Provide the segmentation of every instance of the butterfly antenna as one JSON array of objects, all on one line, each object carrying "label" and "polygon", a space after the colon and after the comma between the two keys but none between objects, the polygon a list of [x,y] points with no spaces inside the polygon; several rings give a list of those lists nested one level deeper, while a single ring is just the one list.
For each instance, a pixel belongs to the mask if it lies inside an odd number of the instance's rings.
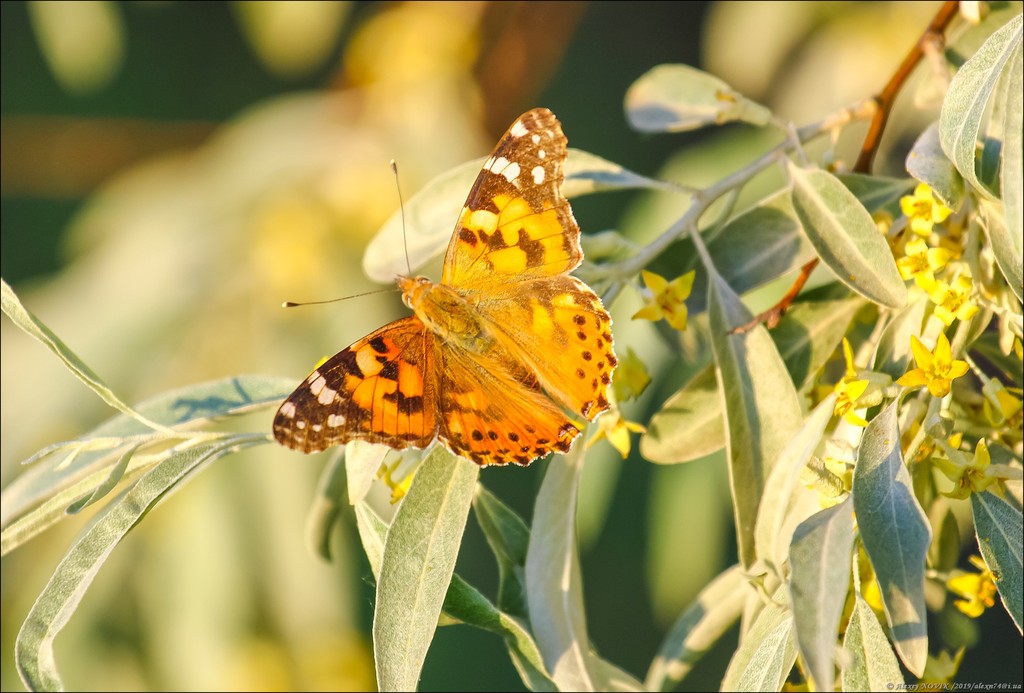
[{"label": "butterfly antenna", "polygon": [[401,190],[396,160],[392,159],[390,163],[391,168],[395,177],[397,193],[399,197],[403,231],[403,243],[408,272],[408,276],[412,277],[411,263],[409,257],[407,238],[406,223],[404,206],[404,202]]},{"label": "butterfly antenna", "polygon": [[297,302],[287,301],[282,303],[282,307],[287,308],[334,303],[354,298],[363,297],[375,294],[398,291],[399,289],[396,287],[393,288],[374,290],[353,295],[333,299],[316,301],[302,302]]}]

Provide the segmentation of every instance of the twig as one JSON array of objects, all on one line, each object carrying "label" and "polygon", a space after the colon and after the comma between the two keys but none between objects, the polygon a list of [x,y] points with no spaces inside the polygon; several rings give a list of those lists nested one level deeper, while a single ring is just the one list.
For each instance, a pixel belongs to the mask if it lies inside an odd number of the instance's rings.
[{"label": "twig", "polygon": [[[880,93],[872,98],[877,107],[862,145],[860,153],[852,171],[856,173],[869,173],[891,111],[898,94],[919,62],[944,41],[944,32],[958,11],[959,3],[955,0],[947,0],[940,9]],[[790,289],[776,305],[755,317],[752,321],[734,329],[733,333],[746,332],[762,322],[770,328],[778,324],[802,289],[812,272],[820,262],[820,258],[815,258],[801,268],[800,274]]]}]

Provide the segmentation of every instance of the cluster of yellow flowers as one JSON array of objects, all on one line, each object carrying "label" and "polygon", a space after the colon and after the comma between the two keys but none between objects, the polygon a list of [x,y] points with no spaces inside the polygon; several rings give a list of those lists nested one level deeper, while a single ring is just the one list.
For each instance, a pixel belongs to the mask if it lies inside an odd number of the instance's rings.
[{"label": "cluster of yellow flowers", "polygon": [[[951,209],[935,198],[929,185],[922,183],[917,186],[913,195],[903,197],[900,202],[901,208],[907,219],[907,227],[915,235],[906,242],[902,256],[897,258],[897,266],[903,279],[914,279],[916,285],[929,295],[930,300],[935,304],[934,314],[948,327],[957,319],[966,320],[977,314],[979,307],[972,301],[973,281],[965,265],[960,263],[954,268],[951,262],[962,250],[954,243],[954,249],[942,244],[942,236],[936,233],[934,225],[944,223],[951,214]],[[950,281],[937,278],[939,274],[951,275]]]}]

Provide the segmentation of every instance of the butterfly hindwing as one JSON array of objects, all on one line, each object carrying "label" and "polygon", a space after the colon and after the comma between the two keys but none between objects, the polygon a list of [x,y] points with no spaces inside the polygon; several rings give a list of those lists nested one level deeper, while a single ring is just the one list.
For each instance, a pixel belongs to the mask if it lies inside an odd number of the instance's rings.
[{"label": "butterfly hindwing", "polygon": [[617,361],[613,349],[610,317],[595,294],[584,283],[572,276],[565,275],[535,280],[524,285],[524,291],[511,296],[494,298],[482,297],[477,305],[481,315],[489,321],[492,332],[506,352],[518,356],[528,370],[535,374],[544,390],[563,406],[591,421],[610,406],[606,393]]},{"label": "butterfly hindwing", "polygon": [[393,448],[424,447],[434,438],[437,429],[434,351],[434,335],[413,315],[387,325],[349,346],[315,369],[281,406],[274,420],[273,429],[275,438],[283,445],[304,452],[315,452],[356,439],[386,445]]},{"label": "butterfly hindwing", "polygon": [[485,163],[465,203],[446,253],[442,283],[461,288],[493,290],[506,283],[566,273],[578,266],[582,259],[579,238],[580,232],[567,199],[561,193],[568,142],[556,117],[548,109],[538,108],[525,113],[512,124]]},{"label": "butterfly hindwing", "polygon": [[514,121],[484,165],[468,197],[448,246],[440,284],[424,278],[399,277],[404,300],[416,315],[392,323],[353,344],[316,369],[282,405],[274,421],[274,435],[281,444],[307,453],[356,439],[398,448],[425,447],[437,438],[455,453],[482,465],[526,464],[551,452],[566,452],[583,427],[575,418],[591,420],[610,406],[608,393],[615,364],[609,316],[595,292],[569,273],[581,263],[580,232],[562,190],[568,141],[552,112],[538,107]]},{"label": "butterfly hindwing", "polygon": [[438,435],[452,451],[481,465],[527,464],[551,452],[566,452],[580,430],[538,387],[535,379],[528,375],[509,372],[508,367],[514,365],[507,360],[482,356],[459,349],[439,350],[439,402],[441,409]]}]

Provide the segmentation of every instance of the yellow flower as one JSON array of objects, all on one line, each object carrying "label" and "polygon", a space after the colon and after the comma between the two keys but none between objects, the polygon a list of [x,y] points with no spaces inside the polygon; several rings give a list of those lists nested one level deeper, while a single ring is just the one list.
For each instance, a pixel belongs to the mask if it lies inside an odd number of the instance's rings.
[{"label": "yellow flower", "polygon": [[410,450],[403,452],[391,450],[387,454],[378,471],[377,475],[392,491],[390,502],[393,504],[402,499],[409,489],[416,471],[423,458],[423,450]]},{"label": "yellow flower", "polygon": [[[983,386],[982,390],[985,397],[985,411],[991,421],[998,424],[1013,421],[1014,417],[1018,416],[1024,407],[1021,398],[1015,395],[1011,390],[1006,388],[1000,381],[993,378],[988,380]],[[1020,421],[1015,422],[1018,426]],[[1021,392],[1015,388],[1014,391]]]},{"label": "yellow flower", "polygon": [[936,305],[934,313],[948,327],[955,319],[968,320],[980,310],[970,299],[974,284],[968,275],[959,275],[951,286],[942,281],[935,281],[931,287],[930,298]]},{"label": "yellow flower", "polygon": [[862,427],[867,425],[867,421],[855,413],[855,409],[859,409],[873,406],[881,402],[882,390],[890,384],[891,379],[885,375],[857,368],[853,361],[852,351],[848,339],[843,338],[843,349],[846,366],[845,376],[836,383],[834,390],[837,396],[834,413],[850,423]]},{"label": "yellow flower", "polygon": [[972,565],[979,569],[980,573],[969,573],[962,571],[953,571],[953,575],[948,579],[946,584],[948,589],[962,598],[954,601],[954,605],[962,612],[972,618],[976,618],[982,615],[986,609],[995,605],[995,595],[997,591],[993,575],[981,558],[977,556],[971,556],[969,560]]},{"label": "yellow flower", "polygon": [[929,653],[926,663],[925,669],[921,677],[920,683],[943,684],[952,681],[959,669],[964,654],[965,648],[961,646],[952,656],[947,650],[941,650],[936,657]]},{"label": "yellow flower", "polygon": [[911,230],[918,235],[927,236],[931,233],[933,225],[945,221],[951,213],[950,209],[934,198],[931,188],[927,184],[921,183],[916,186],[913,196],[903,196],[900,201],[901,210],[907,217]]},{"label": "yellow flower", "polygon": [[913,278],[918,286],[930,293],[936,285],[934,274],[945,266],[953,254],[945,248],[929,248],[926,242],[919,238],[913,238],[907,242],[904,251],[905,255],[897,260],[897,266],[903,279]]},{"label": "yellow flower", "polygon": [[952,359],[950,344],[944,333],[940,332],[934,351],[929,351],[916,336],[911,335],[911,346],[917,368],[909,371],[897,380],[898,385],[911,388],[926,386],[931,394],[936,397],[942,397],[949,393],[951,381],[966,374],[970,367],[965,361]]},{"label": "yellow flower", "polygon": [[630,432],[637,432],[641,433],[646,430],[644,426],[624,419],[617,407],[603,413],[598,420],[599,430],[587,443],[588,448],[603,438],[607,439],[610,444],[619,452],[623,459],[627,458],[631,449]]},{"label": "yellow flower", "polygon": [[657,274],[643,270],[642,275],[650,296],[642,309],[633,315],[634,319],[640,318],[655,321],[664,318],[673,328],[681,331],[686,329],[688,311],[684,302],[691,292],[695,274],[693,270],[670,282]]},{"label": "yellow flower", "polygon": [[938,457],[932,458],[933,465],[955,484],[950,492],[940,492],[945,496],[956,499],[965,499],[973,493],[979,493],[990,490],[1000,496],[1004,495],[1004,485],[1007,480],[1019,480],[1022,475],[1020,468],[1005,464],[991,464],[991,457],[984,439],[978,441],[973,455],[957,449],[953,446],[942,441],[938,441],[938,445],[945,451],[948,459]]},{"label": "yellow flower", "polygon": [[625,356],[620,358],[613,379],[613,387],[617,401],[624,401],[640,396],[649,384],[651,379],[644,364],[630,347]]},{"label": "yellow flower", "polygon": [[1000,480],[989,472],[990,464],[990,456],[986,445],[983,440],[978,440],[974,456],[947,445],[940,443],[950,459],[944,459],[940,457],[933,458],[933,464],[955,484],[953,491],[941,493],[948,497],[958,499],[965,499],[973,493],[980,493]]}]

